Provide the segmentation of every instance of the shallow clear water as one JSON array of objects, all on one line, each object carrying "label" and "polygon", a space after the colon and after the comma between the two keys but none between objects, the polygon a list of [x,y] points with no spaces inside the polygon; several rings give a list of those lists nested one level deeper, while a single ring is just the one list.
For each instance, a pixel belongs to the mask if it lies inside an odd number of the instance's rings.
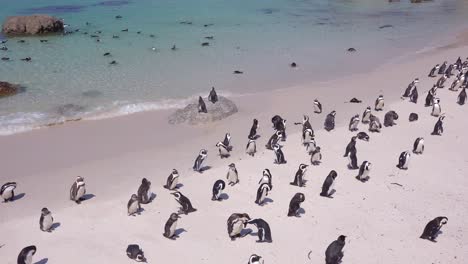
[{"label": "shallow clear water", "polygon": [[[9,15],[45,13],[63,18],[70,31],[80,30],[71,35],[34,38],[11,38],[5,45],[9,50],[0,52],[0,57],[11,57],[11,62],[0,61],[0,80],[20,84],[26,87],[26,92],[0,100],[0,135],[28,130],[33,127],[72,118],[100,118],[142,111],[180,106],[190,97],[208,92],[213,85],[222,93],[234,94],[299,85],[313,81],[324,81],[355,73],[364,72],[390,60],[430,46],[467,21],[468,0],[436,1],[422,4],[396,3],[368,0],[343,0],[339,1],[319,0],[128,0],[103,1],[93,0],[36,1],[31,0],[1,0],[0,21]],[[352,46],[358,51],[352,54],[345,51]],[[233,75],[233,70],[242,70],[244,75]],[[299,67],[295,69],[288,67],[293,60]],[[20,61],[25,57],[32,57],[32,62]],[[89,35],[99,35],[100,43]],[[209,42],[211,46],[201,47],[202,42]],[[113,60],[117,61],[118,65],[108,65]],[[18,39],[25,39],[27,43],[18,43]],[[41,43],[39,39],[47,39],[48,43]],[[123,19],[116,19],[115,15],[121,15]],[[177,50],[170,50],[175,43]],[[213,35],[213,40],[204,39]],[[103,57],[109,51],[111,56]],[[128,27],[128,32],[120,31]],[[381,29],[385,25],[393,26]]]}]

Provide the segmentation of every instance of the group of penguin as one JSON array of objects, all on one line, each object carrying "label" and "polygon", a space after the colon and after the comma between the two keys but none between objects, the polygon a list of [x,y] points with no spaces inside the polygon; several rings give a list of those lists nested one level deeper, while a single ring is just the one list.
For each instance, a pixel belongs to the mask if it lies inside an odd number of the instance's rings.
[{"label": "group of penguin", "polygon": [[[426,106],[432,106],[431,115],[438,117],[432,135],[442,135],[444,115],[442,113],[439,99],[435,97],[438,89],[444,88],[444,82],[453,75],[457,76],[450,88],[451,92],[462,89],[457,98],[457,103],[463,106],[466,100],[466,89],[468,85],[468,59],[462,63],[460,57],[455,63],[448,65],[445,61],[441,66],[437,65],[429,72],[429,77],[434,77],[442,75],[437,82],[429,91],[426,98]],[[179,172],[173,168],[163,187],[169,190],[181,207],[177,213],[171,213],[165,225],[163,236],[169,239],[177,239],[176,229],[178,220],[182,214],[186,215],[198,211],[193,206],[189,198],[185,196],[179,191]],[[250,233],[245,227],[249,224],[254,225],[258,230],[258,242],[273,243],[270,225],[261,218],[253,219],[246,213],[233,213],[227,220],[227,230],[229,238],[233,241]],[[344,156],[349,158],[348,169],[353,170],[359,169],[356,179],[363,182],[369,181],[369,175],[372,165],[369,161],[364,161],[358,167],[356,144],[357,140],[369,141],[369,135],[364,132],[360,132],[353,137],[346,147]],[[286,120],[276,114],[271,120],[275,131],[266,144],[265,148],[275,153],[274,163],[279,164],[287,163],[284,154],[281,150],[280,141],[286,141]],[[311,157],[310,161],[312,165],[316,166],[320,164],[321,158],[320,147],[316,144],[314,132],[308,116],[304,114],[302,122],[294,124],[302,126],[302,144]],[[136,194],[132,194],[127,206],[127,212],[129,216],[134,216],[141,212],[141,205],[150,203],[155,196],[151,191],[151,182],[143,177]],[[380,132],[382,127],[379,118],[372,114],[371,108],[367,107],[362,115],[361,120],[357,114],[350,119],[349,130],[353,132],[358,131],[358,123],[368,124],[370,132]],[[343,251],[346,236],[341,235],[328,246],[325,253],[326,264],[339,264],[344,256]],[[269,169],[264,169],[260,179],[255,201],[260,207],[266,203],[266,198],[273,187],[272,182],[272,175]],[[420,237],[434,242],[442,226],[448,223],[448,218],[444,216],[439,216],[430,221],[425,227],[423,233]],[[77,176],[70,189],[70,199],[78,204],[86,199],[86,189],[83,177]],[[305,200],[305,194],[298,192],[292,198],[289,204],[287,217],[300,217],[303,212],[300,206]],[[254,156],[256,152],[256,140],[260,136],[256,133],[259,126],[258,120],[254,119],[248,137],[248,141],[245,152],[250,156]],[[51,232],[54,228],[54,220],[48,208],[42,208],[39,223],[40,231]],[[325,179],[320,196],[331,198],[335,190],[333,186],[338,175],[336,171],[332,170]],[[5,202],[12,202],[15,198],[14,192],[17,186],[16,182],[7,182],[1,186],[0,195]],[[216,144],[221,158],[228,158],[232,149],[231,142],[231,135],[226,133],[224,139]],[[128,257],[139,262],[147,261],[140,246],[136,244],[129,244],[126,251]],[[18,255],[18,264],[30,264],[37,248],[33,245],[24,248]],[[417,103],[418,96],[417,87],[419,81],[417,78],[407,86],[402,98],[409,98],[410,102]],[[304,176],[309,165],[301,163],[290,185],[305,187]],[[205,149],[201,149],[192,167],[195,172],[201,173],[206,169],[203,165],[209,152]],[[226,182],[220,179],[215,182],[212,189],[212,201],[221,201]],[[233,186],[239,183],[239,176],[235,164],[230,163],[226,177],[228,186]],[[408,169],[411,151],[403,151],[399,157],[397,167],[404,170]],[[337,112],[333,111],[326,116],[324,128],[327,132],[335,129],[335,116]],[[424,154],[424,140],[421,136],[414,141],[412,153],[417,154]],[[390,111],[385,114],[384,123],[386,127],[395,125],[394,121],[398,119],[398,114],[394,111]],[[383,111],[384,105],[384,99],[381,94],[375,102],[374,111]],[[258,264],[263,263],[263,258],[253,253],[248,260],[248,264]],[[209,101],[214,104],[219,100],[217,94],[213,86],[208,97]],[[201,114],[207,112],[206,104],[200,95],[198,109]],[[313,103],[314,112],[318,114],[322,113],[322,105],[316,98]],[[411,112],[409,120],[413,122],[417,120],[417,115]],[[359,99],[354,98],[349,102],[360,103]]]}]

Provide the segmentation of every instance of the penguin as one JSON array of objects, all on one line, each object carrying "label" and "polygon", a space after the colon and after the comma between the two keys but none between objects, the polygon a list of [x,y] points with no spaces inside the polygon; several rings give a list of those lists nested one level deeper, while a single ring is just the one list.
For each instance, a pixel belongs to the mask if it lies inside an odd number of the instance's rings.
[{"label": "penguin", "polygon": [[80,204],[83,200],[83,196],[84,196],[86,192],[84,178],[80,176],[77,176],[76,180],[71,187],[70,192],[70,199],[78,204]]},{"label": "penguin", "polygon": [[228,171],[226,176],[227,182],[228,180],[228,185],[233,186],[238,183],[239,183],[238,172],[236,168],[234,163],[230,163],[232,164],[229,164]]},{"label": "penguin", "polygon": [[449,77],[453,75],[452,70],[453,72],[454,66],[453,64],[450,64],[447,68],[445,72],[445,76],[446,75]]},{"label": "penguin", "polygon": [[31,57],[28,57],[20,59],[22,61],[30,62],[32,59]]},{"label": "penguin", "polygon": [[18,264],[32,264],[32,259],[35,254],[37,250],[36,246],[32,245],[27,247],[26,247],[21,250],[18,256],[17,261]]},{"label": "penguin", "polygon": [[424,150],[424,138],[422,137],[418,137],[415,141],[413,145],[413,153],[418,154],[423,154]]},{"label": "penguin", "polygon": [[264,262],[262,257],[255,254],[252,254],[249,258],[248,264],[263,264]]},{"label": "penguin", "polygon": [[321,112],[322,114],[322,105],[316,98],[313,103],[314,107],[314,113],[320,114]]},{"label": "penguin", "polygon": [[282,138],[283,136],[283,132],[281,131],[276,131],[270,138],[265,146],[267,149],[272,150],[273,150],[273,146],[277,144]]},{"label": "penguin", "polygon": [[257,139],[258,135],[257,134],[257,129],[259,128],[258,121],[257,119],[253,119],[253,123],[248,136],[248,139],[254,140]]},{"label": "penguin", "polygon": [[366,161],[364,161],[361,165],[359,169],[359,173],[357,177],[356,175],[356,179],[357,179],[362,182],[366,182],[370,177],[369,178],[369,173],[371,169],[372,165],[370,162]]},{"label": "penguin", "polygon": [[444,75],[440,77],[436,83],[436,87],[439,88],[444,88],[444,84],[445,82],[448,78],[448,77],[445,73]]},{"label": "penguin", "polygon": [[176,200],[181,206],[179,213],[183,213],[187,215],[189,213],[191,213],[197,211],[197,209],[193,208],[193,207],[189,199],[181,193],[179,192],[173,192],[175,193],[171,193],[171,195],[174,195]]},{"label": "penguin", "polygon": [[2,57],[1,60],[4,61],[10,61],[10,58],[8,57]]},{"label": "penguin", "polygon": [[397,165],[398,168],[403,170],[407,170],[409,165],[410,155],[411,155],[409,151],[405,151],[401,153],[399,157],[399,161]]},{"label": "penguin", "polygon": [[429,90],[425,100],[425,106],[427,107],[432,105],[433,99],[436,94],[437,87],[436,85],[432,85],[434,86]]},{"label": "penguin", "polygon": [[384,106],[384,100],[383,95],[378,95],[380,96],[376,99],[375,104],[375,111],[382,111]]},{"label": "penguin", "polygon": [[127,204],[127,208],[128,216],[135,216],[135,214],[139,214],[139,213],[141,209],[139,198],[136,194],[132,194],[130,199]]},{"label": "penguin", "polygon": [[201,113],[207,113],[207,110],[206,105],[202,97],[200,96],[199,95],[198,104],[198,112]]},{"label": "penguin", "polygon": [[443,131],[443,121],[445,117],[445,116],[441,115],[443,116],[440,116],[434,127],[433,132],[430,134],[435,135],[442,135]]},{"label": "penguin", "polygon": [[276,131],[281,131],[282,133],[282,135],[281,140],[284,141],[286,140],[286,119],[281,118],[279,115],[275,115],[272,119],[273,127]]},{"label": "penguin", "polygon": [[309,129],[313,130],[309,120],[309,116],[305,115],[303,115],[302,126],[303,126],[302,128],[303,132],[308,129]]},{"label": "penguin", "polygon": [[455,80],[453,81],[450,88],[448,89],[451,91],[458,91],[458,84],[460,83],[460,79],[458,77],[457,79],[453,79]]},{"label": "penguin", "polygon": [[362,116],[361,122],[365,124],[370,123],[371,109],[371,108],[372,107],[368,106],[363,113]]},{"label": "penguin", "polygon": [[392,126],[397,124],[393,121],[395,120],[398,120],[399,116],[398,115],[395,111],[390,111],[386,113],[384,117],[384,126],[387,127]]},{"label": "penguin", "polygon": [[460,105],[464,105],[466,101],[467,97],[466,88],[462,88],[462,89],[457,98],[457,103]]},{"label": "penguin", "polygon": [[209,94],[208,99],[210,102],[214,104],[218,101],[218,97],[214,87],[212,87],[212,89]]},{"label": "penguin", "polygon": [[226,146],[227,150],[231,151],[232,147],[230,144],[231,142],[231,137],[230,133],[226,133],[224,138],[222,142],[222,143]]},{"label": "penguin", "polygon": [[448,223],[448,218],[444,216],[439,216],[430,221],[425,227],[423,233],[420,237],[420,238],[429,240],[433,242],[438,242],[434,239],[436,239],[439,233],[442,226]]},{"label": "penguin", "polygon": [[268,196],[268,195],[271,190],[270,186],[268,183],[264,183],[260,185],[257,191],[255,203],[261,206],[265,205],[264,204],[265,197]]},{"label": "penguin", "polygon": [[171,173],[168,177],[166,183],[163,187],[170,190],[173,190],[178,188],[179,175],[177,170],[175,169],[173,169]]},{"label": "penguin", "polygon": [[[230,237],[231,241],[233,241],[237,238],[243,237],[241,233],[246,223],[250,220],[251,220],[250,216],[246,213],[234,213],[228,218],[227,223],[227,229],[229,237]],[[244,236],[247,235],[246,233]]]},{"label": "penguin", "polygon": [[337,240],[333,241],[327,248],[325,253],[326,263],[327,264],[338,264],[342,262],[342,258],[344,257],[343,248],[345,245],[345,240],[346,236],[342,235],[340,235]]},{"label": "penguin", "polygon": [[306,149],[306,152],[310,155],[315,151],[317,146],[316,143],[315,139],[313,137],[308,144],[307,142],[305,145]]},{"label": "penguin", "polygon": [[311,164],[315,166],[320,165],[322,157],[321,150],[321,149],[318,145],[313,152],[311,154]]},{"label": "penguin", "polygon": [[350,119],[349,128],[350,131],[355,132],[353,131],[358,131],[358,125],[360,122],[360,118],[358,114],[356,115],[355,115]]},{"label": "penguin", "polygon": [[456,61],[455,66],[458,68],[462,66],[462,64],[461,57],[458,57]]},{"label": "penguin", "polygon": [[412,89],[410,96],[409,94],[410,102],[417,104],[418,96],[418,94],[417,87],[414,87],[413,91]]},{"label": "penguin", "polygon": [[256,219],[255,219],[247,221],[246,224],[252,224],[256,226],[258,230],[257,234],[258,236],[258,240],[255,242],[259,243],[263,243],[265,242],[267,243],[271,243],[272,241],[271,230],[269,224],[264,220],[260,218]]},{"label": "penguin", "polygon": [[305,187],[305,181],[304,179],[305,173],[307,169],[308,165],[304,164],[300,164],[298,169],[295,175],[294,180],[294,181],[289,184],[300,187]]},{"label": "penguin", "polygon": [[410,96],[411,92],[414,89],[412,88],[416,88],[416,84],[419,83],[419,79],[417,78],[413,80],[408,86],[405,90],[404,94],[402,96],[403,98],[408,97]]},{"label": "penguin", "polygon": [[151,182],[149,181],[145,178],[143,178],[141,184],[138,189],[137,194],[138,199],[139,203],[146,204],[151,202],[152,195],[151,188]]},{"label": "penguin", "polygon": [[1,48],[0,46],[0,50],[4,51],[8,51],[8,48],[6,46],[2,46]]},{"label": "penguin", "polygon": [[40,230],[44,231],[45,232],[51,232],[52,230],[52,226],[54,222],[51,212],[46,208],[42,208],[39,222],[40,226]]},{"label": "penguin", "polygon": [[438,74],[440,75],[445,73],[447,65],[447,61],[444,61],[442,65],[438,68]]},{"label": "penguin", "polygon": [[276,156],[275,163],[278,164],[285,164],[288,162],[285,159],[284,154],[281,149],[282,147],[279,145],[277,144],[273,146],[273,149]]},{"label": "penguin", "polygon": [[357,152],[356,148],[352,148],[350,152],[348,158],[349,156],[349,160],[348,169],[353,170],[359,169],[357,159]]},{"label": "penguin", "polygon": [[222,192],[225,188],[226,185],[224,181],[222,180],[217,180],[214,184],[212,190],[212,200],[215,201],[221,201],[221,197]]},{"label": "penguin", "polygon": [[302,139],[302,143],[305,147],[306,146],[309,144],[314,142],[314,133],[312,129],[306,129],[303,133]]},{"label": "penguin", "polygon": [[193,170],[200,173],[203,171],[202,164],[205,159],[206,159],[208,150],[203,149],[201,150],[200,150],[199,154],[196,159],[194,163]]},{"label": "penguin", "polygon": [[221,159],[226,158],[228,158],[230,156],[230,152],[228,148],[225,144],[222,143],[224,142],[218,142],[216,145],[216,147],[218,147],[219,154],[221,158]]},{"label": "penguin", "polygon": [[330,131],[334,129],[335,127],[335,119],[336,111],[332,111],[332,112],[328,114],[325,120],[324,126],[325,130]]},{"label": "penguin", "polygon": [[409,122],[414,122],[418,120],[418,114],[414,113],[410,113],[409,118]]},{"label": "penguin", "polygon": [[369,135],[367,133],[363,132],[359,132],[357,135],[357,138],[364,141],[369,141],[370,139]]},{"label": "penguin", "polygon": [[249,139],[249,140],[246,147],[246,153],[251,156],[253,157],[255,155],[256,151],[256,141],[252,139]]},{"label": "penguin", "polygon": [[332,196],[335,191],[333,188],[334,186],[334,182],[337,177],[337,172],[334,170],[332,170],[328,175],[325,180],[322,186],[322,191],[320,194],[320,196],[331,198],[333,198]]},{"label": "penguin", "polygon": [[126,253],[129,258],[138,262],[145,262],[147,261],[145,257],[144,258],[144,253],[140,246],[136,244],[131,244],[127,246]]},{"label": "penguin", "polygon": [[163,236],[169,239],[174,240],[179,237],[175,233],[177,226],[178,219],[180,218],[179,214],[175,213],[172,213],[166,223],[164,227],[164,231]]},{"label": "penguin", "polygon": [[441,113],[440,99],[438,98],[434,98],[433,101],[433,106],[431,114],[433,116],[438,117]]},{"label": "penguin", "polygon": [[290,217],[294,216],[295,217],[302,217],[300,216],[300,212],[301,206],[300,208],[301,203],[305,201],[305,195],[302,193],[296,193],[292,198],[289,204],[288,212],[287,216]]},{"label": "penguin", "polygon": [[356,142],[357,136],[353,136],[350,141],[346,147],[344,156],[342,157],[348,157],[349,153],[354,149],[356,148],[355,145],[356,147]]},{"label": "penguin", "polygon": [[5,203],[14,200],[14,190],[15,190],[17,186],[16,182],[8,182],[4,184],[3,184],[0,190],[0,195],[4,200]]},{"label": "penguin", "polygon": [[380,133],[382,126],[378,117],[373,115],[371,115],[370,120],[371,120],[369,124],[369,131],[371,132],[375,132]]},{"label": "penguin", "polygon": [[270,187],[270,191],[272,188],[272,176],[269,169],[264,169],[262,175],[262,176],[258,184],[261,185],[265,183],[269,185]]}]

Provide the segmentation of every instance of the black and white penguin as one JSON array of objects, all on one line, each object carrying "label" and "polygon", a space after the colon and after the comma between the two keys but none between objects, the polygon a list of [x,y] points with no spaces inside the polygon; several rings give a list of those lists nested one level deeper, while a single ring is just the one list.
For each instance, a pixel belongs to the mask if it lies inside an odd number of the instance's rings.
[{"label": "black and white penguin", "polygon": [[350,119],[349,128],[350,131],[355,132],[353,131],[358,131],[358,125],[360,122],[360,118],[358,114],[356,115],[355,115]]},{"label": "black and white penguin", "polygon": [[281,131],[276,131],[270,138],[265,146],[267,149],[272,150],[273,150],[273,146],[277,144],[282,138],[283,136],[283,132]]},{"label": "black and white penguin", "polygon": [[300,208],[301,203],[305,201],[305,195],[302,193],[296,193],[292,198],[289,204],[288,213],[288,217],[293,217],[291,216],[298,217],[302,217],[300,216],[300,212],[301,206]]},{"label": "black and white penguin", "polygon": [[166,183],[163,187],[170,190],[173,190],[178,188],[179,178],[179,174],[177,170],[175,169],[173,169],[171,173],[168,177]]},{"label": "black and white penguin", "polygon": [[0,195],[4,200],[4,202],[14,201],[14,191],[15,190],[17,186],[16,182],[8,182],[4,184],[3,184],[0,190]]},{"label": "black and white penguin", "polygon": [[438,89],[436,85],[432,85],[434,86],[429,90],[425,100],[425,105],[426,107],[431,106],[433,102],[433,98],[435,97],[437,89]]},{"label": "black and white penguin", "polygon": [[314,133],[312,129],[306,129],[302,134],[302,143],[305,147],[306,146],[311,143],[314,142]]},{"label": "black and white penguin", "polygon": [[230,145],[231,143],[231,137],[230,133],[226,133],[224,138],[222,142],[230,152],[231,148],[232,150],[232,146]]},{"label": "black and white penguin", "polygon": [[356,148],[352,148],[350,152],[348,157],[349,159],[348,169],[353,170],[359,169],[358,165],[357,156],[357,152]]},{"label": "black and white penguin", "polygon": [[201,150],[200,150],[199,154],[196,159],[194,163],[193,170],[201,173],[203,170],[202,164],[205,159],[206,159],[208,151],[204,149],[203,149]]},{"label": "black and white penguin", "polygon": [[278,115],[276,115],[272,118],[273,128],[277,131],[281,131],[282,133],[281,141],[286,141],[286,119],[284,119]]},{"label": "black and white penguin", "polygon": [[308,129],[314,130],[312,128],[312,126],[309,120],[309,116],[305,115],[303,115],[302,126],[302,130],[303,132]]},{"label": "black and white penguin", "polygon": [[239,183],[238,172],[236,168],[234,163],[230,163],[229,166],[228,171],[226,176],[228,183],[228,185],[233,186],[238,183]]},{"label": "black and white penguin", "polygon": [[333,198],[332,196],[335,191],[333,187],[334,187],[334,182],[337,177],[337,172],[334,170],[332,170],[328,175],[325,180],[322,186],[322,191],[320,194],[320,196],[331,198]]},{"label": "black and white penguin", "polygon": [[449,78],[448,77],[445,73],[444,75],[440,77],[436,83],[436,87],[439,88],[444,88],[445,81]]},{"label": "black and white penguin", "polygon": [[372,107],[368,106],[363,113],[362,116],[361,122],[365,124],[370,123],[370,118],[372,113],[371,112],[371,108]]},{"label": "black and white penguin", "polygon": [[152,197],[153,193],[151,191],[151,182],[149,181],[145,178],[143,178],[141,184],[138,189],[137,194],[138,199],[139,203],[146,204],[151,202]]},{"label": "black and white penguin", "polygon": [[410,157],[411,155],[409,151],[405,151],[401,153],[399,157],[399,161],[397,165],[398,168],[400,169],[407,170],[409,165]]},{"label": "black and white penguin", "polygon": [[344,257],[343,249],[345,245],[345,240],[346,236],[342,235],[340,235],[337,240],[333,241],[327,248],[325,253],[326,263],[327,264],[338,264],[342,262],[342,258]]},{"label": "black and white penguin", "polygon": [[219,154],[221,158],[221,159],[226,158],[228,158],[230,156],[230,152],[227,146],[222,143],[224,142],[218,142],[216,145],[216,147],[218,147]]},{"label": "black and white penguin", "polygon": [[[231,240],[232,241],[233,241],[237,238],[243,237],[241,233],[246,223],[250,220],[251,220],[250,216],[246,213],[234,213],[228,218],[227,223],[227,228],[228,234]],[[244,236],[246,235],[248,234],[244,234]]]},{"label": "black and white penguin", "polygon": [[179,214],[175,213],[172,213],[166,223],[164,227],[164,231],[163,236],[169,239],[175,240],[179,236],[175,234],[175,233],[177,226],[178,219],[180,218]]},{"label": "black and white penguin", "polygon": [[305,187],[305,181],[304,179],[305,173],[307,170],[308,165],[302,164],[300,164],[298,169],[295,175],[294,180],[294,181],[289,184],[300,187]]},{"label": "black and white penguin", "polygon": [[444,61],[442,65],[438,68],[438,74],[440,75],[445,73],[447,66],[447,61]]},{"label": "black and white penguin", "polygon": [[248,136],[248,139],[252,139],[253,140],[257,139],[258,135],[257,134],[257,130],[259,127],[258,121],[257,119],[253,119],[253,123]]},{"label": "black and white penguin", "polygon": [[384,106],[384,99],[383,95],[378,95],[380,96],[376,99],[375,104],[375,110],[378,111],[382,111]]},{"label": "black and white penguin", "polygon": [[411,91],[411,93],[409,97],[410,98],[410,102],[417,104],[418,98],[418,92],[417,87],[413,87],[415,88]]},{"label": "black and white penguin", "polygon": [[246,153],[251,156],[253,157],[255,155],[256,151],[256,141],[253,139],[249,139],[249,140],[246,147]]},{"label": "black and white penguin", "polygon": [[453,75],[454,64],[453,66],[453,64],[450,64],[447,68],[445,72],[445,76],[446,75],[449,77]]},{"label": "black and white penguin", "polygon": [[370,118],[369,129],[370,132],[375,132],[380,133],[381,131],[382,125],[378,117],[371,114]]},{"label": "black and white penguin", "polygon": [[357,136],[353,136],[350,141],[346,147],[344,156],[342,157],[348,157],[349,153],[354,149],[356,148],[356,142]]},{"label": "black and white penguin", "polygon": [[359,174],[355,178],[362,182],[365,182],[370,178],[369,175],[372,165],[370,162],[366,161],[364,161],[361,165],[359,169]]},{"label": "black and white penguin", "polygon": [[288,162],[285,159],[284,152],[283,154],[282,147],[278,144],[277,144],[273,146],[273,149],[276,157],[275,162],[277,164],[285,164]]},{"label": "black and white penguin", "polygon": [[170,194],[174,195],[176,200],[181,206],[179,213],[183,213],[187,215],[189,213],[191,213],[197,211],[197,209],[193,208],[193,207],[189,199],[181,193],[179,192],[175,192]]},{"label": "black and white penguin", "polygon": [[37,250],[36,246],[32,245],[22,249],[19,254],[17,260],[17,264],[32,264],[32,259],[35,254]]},{"label": "black and white penguin", "polygon": [[269,185],[270,187],[270,191],[272,188],[272,175],[269,169],[264,169],[262,175],[262,176],[258,184],[261,185],[265,183]]},{"label": "black and white penguin", "polygon": [[201,113],[207,113],[207,110],[206,105],[202,97],[200,96],[199,95],[198,104],[198,112]]},{"label": "black and white penguin", "polygon": [[413,153],[418,154],[423,154],[424,150],[424,138],[422,137],[418,137],[415,141],[413,145]]},{"label": "black and white penguin", "polygon": [[132,194],[130,199],[127,204],[127,210],[128,216],[135,216],[135,215],[140,213],[141,209],[139,198],[136,194]]},{"label": "black and white penguin", "polygon": [[129,258],[138,262],[145,262],[147,261],[145,257],[144,258],[144,253],[140,246],[136,244],[131,244],[127,246],[126,253]]},{"label": "black and white penguin", "polygon": [[246,224],[252,224],[256,226],[258,230],[257,234],[258,236],[258,240],[255,242],[259,243],[263,243],[265,242],[267,243],[271,243],[272,241],[271,230],[269,224],[264,220],[260,218],[256,219],[255,219],[247,221]]},{"label": "black and white penguin", "polygon": [[264,262],[262,257],[255,254],[252,254],[249,258],[248,264],[263,264]]},{"label": "black and white penguin", "polygon": [[367,133],[363,132],[359,132],[357,135],[357,138],[364,141],[369,141],[370,139],[369,135]]},{"label": "black and white penguin", "polygon": [[456,78],[452,83],[449,89],[451,91],[458,91],[458,86],[460,83],[462,81],[458,78]]},{"label": "black and white penguin", "polygon": [[334,129],[335,127],[335,121],[336,111],[332,111],[332,112],[328,114],[325,120],[324,126],[325,130],[330,131]]},{"label": "black and white penguin", "polygon": [[464,105],[466,101],[467,97],[466,88],[462,88],[462,89],[457,98],[457,103],[460,105]]},{"label": "black and white penguin", "polygon": [[410,113],[409,118],[409,122],[414,122],[418,120],[418,118],[419,118],[417,113]]},{"label": "black and white penguin", "polygon": [[415,79],[409,84],[405,90],[404,94],[402,96],[403,98],[408,97],[410,96],[411,92],[414,89],[412,88],[416,88],[416,84],[419,83],[419,79],[417,78]]},{"label": "black and white penguin", "polygon": [[265,205],[264,204],[265,199],[268,195],[271,190],[270,184],[266,183],[262,183],[259,187],[257,191],[255,203],[261,206]]},{"label": "black and white penguin", "polygon": [[80,204],[83,199],[83,195],[84,196],[86,192],[84,178],[80,176],[77,176],[76,180],[71,187],[70,192],[70,199],[78,204]]},{"label": "black and white penguin", "polygon": [[218,101],[218,97],[214,87],[212,87],[212,89],[209,94],[208,99],[210,102],[214,104],[215,103]]},{"label": "black and white penguin", "polygon": [[394,110],[387,112],[384,117],[384,126],[387,127],[391,126],[396,125],[395,120],[398,120],[399,116],[398,115]]},{"label": "black and white penguin", "polygon": [[309,143],[305,144],[306,149],[306,153],[308,153],[310,155],[315,151],[317,146],[316,142],[314,138],[312,138]]},{"label": "black and white penguin", "polygon": [[215,201],[221,201],[221,197],[222,192],[225,188],[226,185],[224,181],[222,180],[217,180],[214,184],[212,190],[212,200]]},{"label": "black and white penguin", "polygon": [[441,114],[441,112],[440,99],[438,98],[434,98],[433,101],[431,115],[437,117]]},{"label": "black and white penguin", "polygon": [[314,113],[320,114],[321,112],[322,114],[322,105],[316,98],[313,103],[314,107]]},{"label": "black and white penguin", "polygon": [[52,230],[52,226],[54,222],[51,212],[46,208],[42,208],[39,222],[40,226],[40,230],[44,231],[45,232],[51,232]]},{"label": "black and white penguin", "polygon": [[311,155],[311,164],[315,166],[320,165],[322,159],[321,148],[322,147],[317,146],[314,151],[312,151],[310,155]]},{"label": "black and white penguin", "polygon": [[443,121],[445,117],[446,116],[441,115],[435,125],[432,133],[430,134],[433,135],[442,135],[443,131]]},{"label": "black and white penguin", "polygon": [[436,72],[439,70],[440,66],[439,64],[436,64],[431,70],[429,74],[428,73],[428,77],[436,77]]},{"label": "black and white penguin", "polygon": [[448,223],[448,218],[444,216],[439,216],[430,221],[425,227],[423,233],[420,237],[420,238],[429,240],[433,242],[438,242],[434,239],[436,239],[439,233],[442,226]]}]

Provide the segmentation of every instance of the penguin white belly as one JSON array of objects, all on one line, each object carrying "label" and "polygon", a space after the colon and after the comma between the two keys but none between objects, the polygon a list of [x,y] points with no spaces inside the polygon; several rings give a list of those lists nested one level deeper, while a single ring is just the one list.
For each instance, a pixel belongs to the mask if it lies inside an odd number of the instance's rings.
[{"label": "penguin white belly", "polygon": [[131,203],[130,207],[128,209],[128,214],[131,215],[137,213],[138,209],[138,203],[137,201],[133,201],[135,202]]},{"label": "penguin white belly", "polygon": [[228,156],[229,154],[229,153],[226,148],[222,147],[219,147],[219,152],[221,156]]},{"label": "penguin white belly", "polygon": [[238,221],[234,223],[233,222],[233,226],[232,233],[229,235],[234,236],[240,234],[243,228],[243,223],[242,221]]},{"label": "penguin white belly", "polygon": [[147,196],[148,202],[151,198],[153,193],[152,192],[150,188],[147,190]]},{"label": "penguin white belly", "polygon": [[368,177],[369,173],[369,171],[368,170],[364,170],[362,174],[361,179],[364,179]]},{"label": "penguin white belly", "polygon": [[249,144],[247,149],[246,152],[247,154],[251,154],[255,152],[254,145],[255,144]]},{"label": "penguin white belly", "polygon": [[263,203],[264,200],[266,196],[266,191],[264,191],[266,190],[262,191],[262,193],[260,197],[259,202],[260,204]]},{"label": "penguin white belly", "polygon": [[362,119],[362,122],[366,123],[370,121],[370,113],[368,113],[364,115]]},{"label": "penguin white belly", "polygon": [[435,116],[439,116],[441,112],[441,109],[439,104],[434,104],[433,106],[432,115]]},{"label": "penguin white belly", "polygon": [[383,101],[379,101],[376,107],[376,109],[380,109],[378,110],[383,109],[384,105],[384,102]]},{"label": "penguin white belly", "polygon": [[421,141],[417,146],[416,152],[419,153],[423,153],[423,144]]},{"label": "penguin white belly", "polygon": [[83,186],[79,187],[78,188],[77,194],[75,198],[77,200],[78,200],[84,196],[85,192],[85,187]]},{"label": "penguin white belly", "polygon": [[233,172],[229,171],[228,176],[228,178],[227,176],[229,182],[236,183],[237,181],[237,175]]},{"label": "penguin white belly", "polygon": [[34,251],[29,251],[25,259],[25,264],[32,264],[32,259],[33,255],[32,252]]},{"label": "penguin white belly", "polygon": [[44,231],[48,231],[52,227],[53,221],[53,216],[52,218],[51,214],[49,214],[43,218],[42,226]]},{"label": "penguin white belly", "polygon": [[172,190],[175,189],[178,183],[178,177],[174,178],[170,186],[171,191]]},{"label": "penguin white belly", "polygon": [[6,200],[11,198],[13,195],[13,190],[16,188],[12,186],[9,187],[7,187],[4,191],[2,195],[2,198],[6,199]]},{"label": "penguin white belly", "polygon": [[407,157],[404,162],[403,167],[405,169],[407,169],[409,165],[409,157]]},{"label": "penguin white belly", "polygon": [[170,237],[174,236],[176,228],[177,228],[177,221],[175,222],[170,226],[170,230],[169,237]]},{"label": "penguin white belly", "polygon": [[312,162],[315,162],[320,161],[321,155],[320,153],[315,153],[312,157]]},{"label": "penguin white belly", "polygon": [[320,107],[319,109],[318,105],[314,104],[314,112],[321,112]]},{"label": "penguin white belly", "polygon": [[334,190],[335,182],[333,181],[331,185],[329,187],[327,195],[331,195],[333,190]]},{"label": "penguin white belly", "polygon": [[266,183],[269,183],[269,178],[265,176],[264,175],[261,179],[261,182],[260,180],[259,185]]},{"label": "penguin white belly", "polygon": [[357,128],[358,122],[353,122],[351,125],[350,129],[352,130],[356,130]]},{"label": "penguin white belly", "polygon": [[310,144],[312,139],[312,136],[311,138],[310,134],[307,133],[304,138],[303,141],[304,144]]},{"label": "penguin white belly", "polygon": [[313,141],[311,141],[307,147],[306,150],[306,152],[311,153],[316,150],[316,143]]}]

